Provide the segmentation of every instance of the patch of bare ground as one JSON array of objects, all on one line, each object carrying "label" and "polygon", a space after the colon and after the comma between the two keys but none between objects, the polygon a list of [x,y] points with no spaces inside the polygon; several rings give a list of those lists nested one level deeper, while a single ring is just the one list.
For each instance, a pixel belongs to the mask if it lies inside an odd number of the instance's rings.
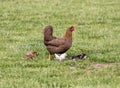
[{"label": "patch of bare ground", "polygon": [[96,64],[92,64],[89,68],[85,69],[85,72],[89,73],[97,70],[106,68],[113,67],[117,65],[120,65],[120,63],[94,63]]},{"label": "patch of bare ground", "polygon": [[107,63],[101,64],[98,63],[93,65],[94,67],[95,68],[101,68],[110,67],[114,65],[114,63]]}]

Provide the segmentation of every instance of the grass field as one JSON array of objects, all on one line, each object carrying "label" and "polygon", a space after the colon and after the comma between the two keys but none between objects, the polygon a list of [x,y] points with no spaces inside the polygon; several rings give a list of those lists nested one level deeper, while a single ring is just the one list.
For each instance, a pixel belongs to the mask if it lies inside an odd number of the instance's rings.
[{"label": "grass field", "polygon": [[[0,88],[120,88],[120,0],[0,0]],[[62,61],[57,61],[53,55],[51,62],[47,60],[48,56],[48,52],[45,47],[43,43],[43,28],[48,25],[52,25],[54,28],[54,35],[59,37],[63,35],[66,29],[72,25],[76,25],[76,29],[73,34],[73,44],[71,48],[67,53],[68,55],[66,59]],[[35,60],[27,60],[24,56],[25,52],[34,51],[40,52],[39,53]],[[73,61],[69,58],[73,55],[81,54],[79,53],[84,53],[88,56],[86,60],[79,60]]]}]

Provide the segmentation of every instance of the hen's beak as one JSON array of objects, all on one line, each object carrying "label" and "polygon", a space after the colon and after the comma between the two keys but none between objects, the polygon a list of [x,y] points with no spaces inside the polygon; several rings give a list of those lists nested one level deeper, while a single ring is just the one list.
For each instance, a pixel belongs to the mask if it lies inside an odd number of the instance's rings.
[{"label": "hen's beak", "polygon": [[49,54],[48,59],[50,62],[51,56],[51,55]]}]

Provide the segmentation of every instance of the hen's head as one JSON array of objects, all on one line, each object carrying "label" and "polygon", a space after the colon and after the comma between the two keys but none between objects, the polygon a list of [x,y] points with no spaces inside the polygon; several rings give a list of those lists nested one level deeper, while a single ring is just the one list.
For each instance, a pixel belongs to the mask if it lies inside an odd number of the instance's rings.
[{"label": "hen's head", "polygon": [[67,29],[65,35],[64,33],[64,38],[72,38],[72,32],[76,29],[74,28],[76,27],[72,26]]},{"label": "hen's head", "polygon": [[69,29],[71,30],[69,31],[74,31],[75,30],[75,26],[71,26]]}]

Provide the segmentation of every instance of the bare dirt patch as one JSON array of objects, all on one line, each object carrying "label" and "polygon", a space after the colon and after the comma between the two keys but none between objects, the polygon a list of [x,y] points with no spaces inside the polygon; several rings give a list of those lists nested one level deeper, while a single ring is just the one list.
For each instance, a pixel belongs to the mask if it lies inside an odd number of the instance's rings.
[{"label": "bare dirt patch", "polygon": [[111,67],[117,63],[95,63],[97,64],[92,64],[89,68],[85,69],[85,72],[90,73],[97,70],[106,68]]},{"label": "bare dirt patch", "polygon": [[113,63],[109,63],[101,64],[98,63],[93,65],[94,67],[95,68],[102,68],[109,67],[113,66]]}]

